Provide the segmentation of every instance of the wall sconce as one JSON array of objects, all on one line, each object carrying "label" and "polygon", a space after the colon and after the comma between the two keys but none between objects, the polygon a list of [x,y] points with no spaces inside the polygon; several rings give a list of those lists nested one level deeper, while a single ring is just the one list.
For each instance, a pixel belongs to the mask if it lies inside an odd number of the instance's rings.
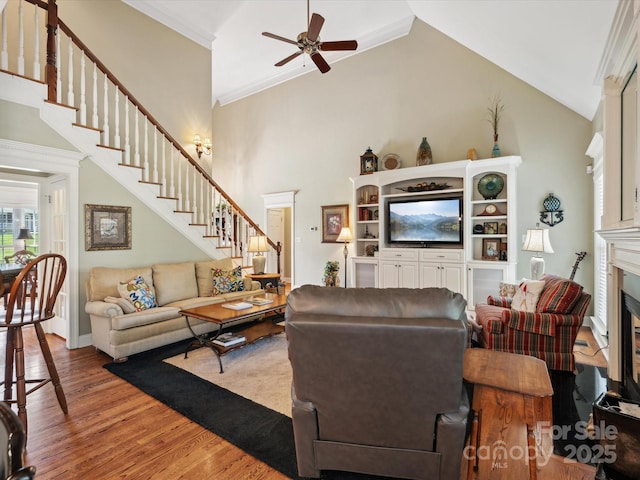
[{"label": "wall sconce", "polygon": [[547,197],[543,202],[543,206],[544,210],[540,212],[540,221],[552,227],[557,224],[562,222],[564,220],[563,211],[560,207],[560,200],[551,193]]},{"label": "wall sconce", "polygon": [[212,151],[212,146],[210,138],[205,138],[203,143],[199,134],[196,134],[193,141],[195,145],[197,154],[199,159],[200,159],[203,153],[207,155],[211,155]]}]

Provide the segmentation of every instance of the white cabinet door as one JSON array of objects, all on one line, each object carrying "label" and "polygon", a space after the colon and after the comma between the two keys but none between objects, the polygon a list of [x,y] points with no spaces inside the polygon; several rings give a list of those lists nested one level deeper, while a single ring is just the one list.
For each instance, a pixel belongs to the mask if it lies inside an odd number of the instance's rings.
[{"label": "white cabinet door", "polygon": [[418,262],[398,262],[399,276],[399,286],[405,288],[419,288],[419,277]]},{"label": "white cabinet door", "polygon": [[454,292],[464,294],[464,265],[460,264],[442,264],[440,269],[441,275],[441,287],[446,288]]},{"label": "white cabinet door", "polygon": [[421,262],[420,267],[420,288],[437,287],[441,286],[440,263],[427,263]]},{"label": "white cabinet door", "polygon": [[399,286],[398,266],[398,262],[393,260],[389,261],[383,260],[380,263],[380,279],[379,284],[381,288],[394,288]]},{"label": "white cabinet door", "polygon": [[489,295],[497,295],[499,290],[499,283],[505,281],[506,272],[506,268],[494,267],[486,267],[473,265],[468,268],[468,283],[467,308],[471,310],[474,309],[476,304],[481,303],[486,303],[486,300]]}]

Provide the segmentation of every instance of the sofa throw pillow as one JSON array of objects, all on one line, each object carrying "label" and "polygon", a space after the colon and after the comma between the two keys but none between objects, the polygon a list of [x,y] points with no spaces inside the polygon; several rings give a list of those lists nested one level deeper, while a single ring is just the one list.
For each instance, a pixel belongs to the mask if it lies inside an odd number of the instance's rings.
[{"label": "sofa throw pillow", "polygon": [[542,291],[545,285],[545,281],[531,280],[526,279],[520,283],[512,299],[511,308],[516,310],[530,312],[536,312],[536,307]]},{"label": "sofa throw pillow", "polygon": [[118,291],[121,297],[130,301],[135,308],[136,311],[142,311],[157,306],[154,293],[144,280],[143,276],[139,276],[128,282],[121,282],[118,286]]},{"label": "sofa throw pillow", "polygon": [[242,275],[242,267],[238,266],[230,270],[225,270],[217,268],[211,269],[213,281],[213,296],[226,293],[244,291],[245,287]]},{"label": "sofa throw pillow", "polygon": [[104,299],[105,302],[114,304],[118,305],[122,309],[125,314],[132,313],[136,311],[136,309],[131,302],[127,299],[109,296]]},{"label": "sofa throw pillow", "polygon": [[502,282],[500,282],[499,285],[499,296],[504,297],[513,298],[518,288],[518,284],[514,284]]},{"label": "sofa throw pillow", "polygon": [[538,304],[537,311],[545,313],[569,314],[578,301],[583,291],[583,287],[575,282],[571,280],[556,276],[547,274],[542,277],[545,282],[545,287]]}]

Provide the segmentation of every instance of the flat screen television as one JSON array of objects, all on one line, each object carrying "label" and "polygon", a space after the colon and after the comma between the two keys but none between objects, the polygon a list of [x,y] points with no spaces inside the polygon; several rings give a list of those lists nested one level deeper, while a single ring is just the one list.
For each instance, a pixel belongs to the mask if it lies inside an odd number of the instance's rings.
[{"label": "flat screen television", "polygon": [[392,244],[414,244],[426,247],[434,245],[459,245],[463,244],[462,235],[462,198],[458,197],[409,199],[392,199],[387,202],[386,215],[386,221],[387,243]]}]

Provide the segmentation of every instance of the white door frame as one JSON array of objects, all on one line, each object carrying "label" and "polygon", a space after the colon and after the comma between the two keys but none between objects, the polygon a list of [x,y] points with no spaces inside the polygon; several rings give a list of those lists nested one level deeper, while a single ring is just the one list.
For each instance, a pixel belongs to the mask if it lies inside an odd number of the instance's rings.
[{"label": "white door frame", "polygon": [[267,225],[268,214],[268,210],[274,208],[291,208],[291,229],[289,243],[290,241],[290,247],[291,281],[291,285],[295,286],[295,245],[294,241],[295,237],[295,196],[298,191],[288,191],[263,195],[264,209],[263,218],[264,216],[264,225]]},{"label": "white door frame", "polygon": [[[79,287],[78,283],[79,265],[79,162],[86,157],[84,153],[25,143],[0,138],[0,166],[23,170],[25,175],[29,175],[28,169],[39,172],[62,175],[66,177],[68,182],[68,248],[67,257],[68,307],[67,311],[69,315],[68,336],[66,340],[66,346],[71,349],[79,347]],[[49,245],[40,245],[41,252],[50,250]],[[40,178],[33,173],[34,180]]]}]

